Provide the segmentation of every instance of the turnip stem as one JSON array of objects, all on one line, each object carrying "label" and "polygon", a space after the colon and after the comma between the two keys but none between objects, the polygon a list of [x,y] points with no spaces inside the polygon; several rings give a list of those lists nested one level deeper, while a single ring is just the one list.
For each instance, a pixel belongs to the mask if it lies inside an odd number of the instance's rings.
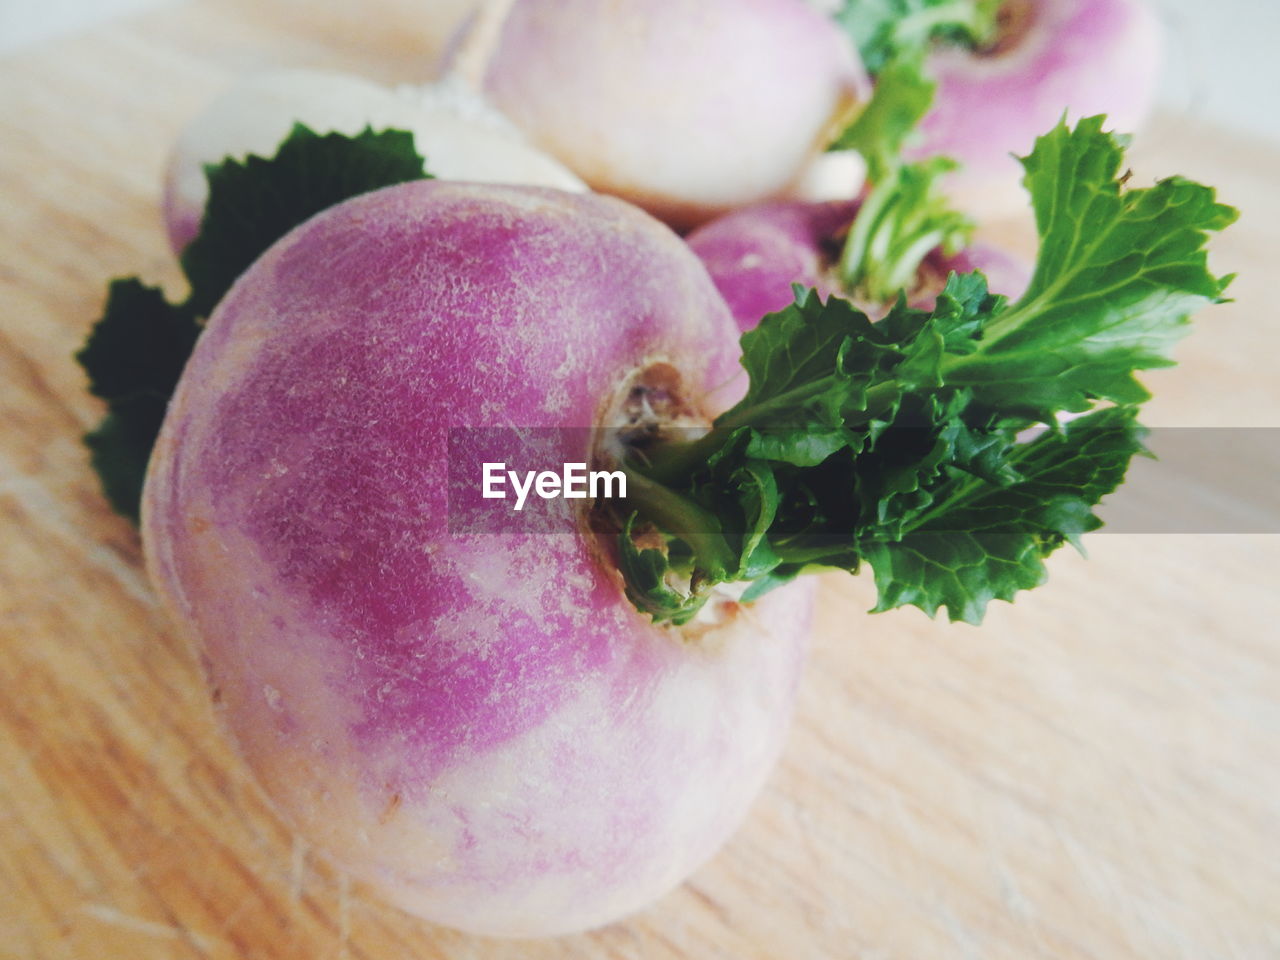
[{"label": "turnip stem", "polygon": [[484,0],[465,29],[465,35],[446,69],[446,78],[459,80],[475,91],[482,91],[489,65],[495,55],[503,29],[516,0]]},{"label": "turnip stem", "polygon": [[[633,463],[628,474],[641,472],[649,481],[664,485],[680,486],[687,482],[691,475],[731,439],[739,428],[755,426],[763,429],[772,426],[772,409],[795,404],[797,391],[792,391],[766,403],[749,404],[745,401],[719,417],[710,431],[694,441],[667,442],[645,452],[645,463],[643,468]],[[902,392],[896,383],[887,382],[876,385],[867,391],[863,413],[860,418],[850,418],[849,422],[869,422],[886,411]],[[829,388],[830,380],[825,378],[800,388],[805,392],[820,393]]]},{"label": "turnip stem", "polygon": [[641,518],[654,523],[659,529],[685,540],[692,548],[698,561],[698,569],[713,580],[723,580],[735,564],[734,555],[725,541],[720,523],[714,515],[668,487],[652,480],[624,465],[627,476],[627,508],[635,509]]}]

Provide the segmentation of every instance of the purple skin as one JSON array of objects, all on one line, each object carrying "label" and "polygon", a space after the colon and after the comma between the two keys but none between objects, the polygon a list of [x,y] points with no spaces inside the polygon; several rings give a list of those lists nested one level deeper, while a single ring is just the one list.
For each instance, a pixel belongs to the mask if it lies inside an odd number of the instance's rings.
[{"label": "purple skin", "polygon": [[816,288],[823,297],[842,292],[829,268],[832,253],[828,240],[846,229],[858,209],[857,200],[816,204],[777,202],[753,206],[721,217],[687,235],[686,242],[699,255],[743,332],[753,328],[765,314],[782,309],[793,301],[792,283]]},{"label": "purple skin", "polygon": [[[679,370],[683,396],[695,405],[737,369],[734,323],[699,262],[669,229],[609,197],[431,181],[390,188],[331,208],[279,241],[241,278],[210,319],[170,407],[145,488],[143,532],[150,573],[173,620],[196,644],[227,728],[281,815],[311,844],[410,912],[466,931],[536,937],[594,927],[646,906],[708,858],[740,822],[782,748],[806,644],[813,590],[799,582],[746,608],[726,599],[713,601],[714,621],[676,630],[655,626],[623,597],[617,572],[570,514],[551,533],[455,534],[446,517],[447,439],[451,426],[593,426],[633,372],[659,361]],[[565,459],[589,459],[588,450],[563,449]]]},{"label": "purple skin", "polygon": [[988,217],[1025,206],[1020,184],[1023,171],[1012,155],[1027,156],[1037,136],[1054,127],[1066,110],[1073,119],[1105,112],[1111,129],[1128,132],[1139,128],[1153,103],[1161,60],[1161,27],[1146,0],[1005,0],[1002,9],[1007,31],[993,51],[981,52],[941,48],[930,57],[929,67],[938,84],[934,106],[921,123],[921,143],[910,152],[913,158],[942,154],[956,158],[963,167],[946,179],[949,192],[969,211]]},{"label": "purple skin", "polygon": [[[857,211],[858,201],[820,204],[781,202],[759,205],[723,216],[688,235],[687,243],[703,261],[743,332],[754,328],[762,317],[794,302],[792,283],[816,288],[822,296],[848,296],[834,270],[845,232]],[[919,273],[920,287],[909,293],[913,307],[930,309],[949,272],[983,271],[987,276],[991,291],[1015,299],[1025,290],[1031,275],[1027,264],[994,247],[977,244],[949,257],[936,250],[927,257]],[[887,305],[854,301],[873,317],[882,315]]]}]

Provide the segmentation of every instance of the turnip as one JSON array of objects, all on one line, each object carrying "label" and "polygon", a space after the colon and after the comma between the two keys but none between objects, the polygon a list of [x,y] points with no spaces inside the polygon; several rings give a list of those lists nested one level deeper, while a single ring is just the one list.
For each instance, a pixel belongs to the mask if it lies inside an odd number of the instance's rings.
[{"label": "turnip", "polygon": [[[691,232],[686,241],[704,262],[743,331],[753,328],[765,314],[780,310],[793,301],[792,284],[815,288],[825,296],[835,294],[848,297],[873,316],[882,316],[893,303],[869,299],[850,289],[839,269],[839,252],[860,205],[857,201],[816,204],[779,202],[751,207],[725,215]],[[1030,267],[1010,253],[987,244],[973,244],[951,255],[935,247],[922,258],[905,288],[911,305],[930,310],[950,272],[983,271],[992,290],[1014,299],[1023,294],[1030,277]]]},{"label": "turnip", "polygon": [[283,69],[251,75],[226,91],[189,125],[176,144],[168,162],[163,210],[171,244],[178,253],[196,236],[208,193],[204,165],[253,154],[269,156],[297,122],[319,133],[336,132],[353,135],[366,127],[405,129],[414,135],[417,151],[428,159],[430,172],[436,177],[483,182],[526,183],[573,191],[585,190],[585,185],[563,165],[528,144],[518,130],[462,83],[446,80],[428,87],[391,89],[347,74],[319,70]]},{"label": "turnip", "polygon": [[955,158],[962,166],[948,177],[947,190],[973,215],[988,218],[1024,209],[1025,199],[1018,186],[1021,171],[1014,156],[1028,153],[1036,136],[1068,112],[1075,117],[1104,112],[1119,130],[1137,130],[1151,108],[1158,78],[1161,49],[1161,26],[1146,0],[1002,0],[996,38],[983,50],[941,45],[930,54],[927,69],[938,85],[934,106],[922,123],[920,141],[911,154],[917,157],[939,154]]},{"label": "turnip", "polygon": [[[676,237],[635,209],[608,198],[429,181],[381,191],[334,208],[290,234],[246,274],[214,314],[183,378],[152,461],[143,511],[149,569],[175,619],[196,639],[231,732],[266,791],[295,829],[346,868],[419,915],[468,930],[515,935],[545,935],[599,925],[647,904],[708,857],[739,822],[781,747],[808,623],[809,590],[781,591],[745,611],[726,596],[710,619],[677,632],[654,625],[628,604],[600,549],[571,515],[553,533],[450,535],[446,500],[448,432],[451,425],[593,426],[651,377],[693,414],[706,416],[706,395],[732,374],[738,357],[732,321],[701,266]],[[564,460],[590,459],[590,449],[571,449]]]},{"label": "turnip", "polygon": [[541,147],[562,160],[595,189],[619,195],[678,225],[687,226],[733,207],[779,195],[800,182],[848,113],[866,97],[866,79],[849,42],[830,20],[800,0],[620,0],[514,0],[482,73],[485,92]]}]

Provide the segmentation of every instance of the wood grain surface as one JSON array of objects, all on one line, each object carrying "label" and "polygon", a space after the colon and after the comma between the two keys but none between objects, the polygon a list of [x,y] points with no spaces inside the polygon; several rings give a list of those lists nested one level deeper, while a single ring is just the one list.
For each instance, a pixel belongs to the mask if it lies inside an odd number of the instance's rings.
[{"label": "wood grain surface", "polygon": [[[745,827],[712,863],[639,917],[592,934],[541,943],[474,939],[409,918],[334,872],[280,825],[219,736],[194,660],[159,616],[143,572],[136,533],[103,504],[79,438],[102,414],[71,357],[100,308],[107,278],[124,273],[177,285],[178,273],[162,237],[157,200],[164,154],[183,122],[236,73],[270,64],[338,66],[384,80],[414,80],[426,71],[414,35],[299,15],[300,6],[183,5],[44,45],[0,63],[0,681],[0,958],[369,958],[858,958],[1039,958],[1261,960],[1280,955],[1280,536],[1095,534],[1087,561],[1066,551],[1052,559],[1050,585],[993,610],[982,629],[933,623],[914,610],[866,617],[874,593],[866,579],[826,579],[814,648],[788,752]],[[1164,426],[1280,426],[1280,328],[1274,307],[1280,207],[1275,152],[1167,117],[1138,141],[1138,177],[1179,172],[1215,183],[1245,217],[1216,247],[1215,266],[1240,272],[1234,304],[1211,311],[1180,351],[1181,366],[1146,378],[1158,394],[1147,419]],[[1025,226],[996,229],[1025,243]]]}]

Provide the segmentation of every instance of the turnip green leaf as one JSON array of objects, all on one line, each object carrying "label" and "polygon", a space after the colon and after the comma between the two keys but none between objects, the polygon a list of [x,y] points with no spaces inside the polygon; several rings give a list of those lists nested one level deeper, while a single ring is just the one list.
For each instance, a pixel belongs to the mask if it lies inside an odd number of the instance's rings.
[{"label": "turnip green leaf", "polygon": [[95,470],[114,509],[136,522],[145,469],[168,402],[206,318],[241,273],[276,240],[314,214],[345,199],[385,186],[427,177],[424,159],[416,153],[411,133],[367,130],[354,137],[332,134],[320,136],[297,124],[272,159],[250,156],[244,162],[232,159],[205,168],[211,188],[200,233],[182,254],[182,265],[192,288],[187,299],[178,305],[168,301],[163,292],[134,278],[113,280],[103,315],[76,356],[90,378],[90,390],[108,402],[108,414],[100,426],[86,437]]},{"label": "turnip green leaf", "polygon": [[[990,294],[980,273],[951,277],[932,312],[912,310],[901,296],[887,317],[875,324],[844,300],[799,291],[795,304],[762,320],[741,342],[750,385],[743,400],[716,420],[710,432],[695,440],[646,450],[645,462],[630,467],[652,479],[648,502],[661,505],[663,492],[716,518],[697,532],[719,557],[736,550],[768,562],[703,563],[700,546],[680,560],[690,590],[668,620],[688,619],[718,582],[752,581],[744,597],[756,596],[808,569],[873,567],[881,610],[907,604],[976,624],[991,600],[1005,600],[1045,579],[1044,556],[1101,525],[1092,508],[1121,482],[1131,457],[1142,450],[1137,406],[1147,397],[1134,372],[1171,363],[1170,351],[1196,309],[1221,300],[1229,279],[1209,272],[1205,248],[1209,236],[1235,220],[1235,210],[1217,202],[1211,189],[1178,177],[1151,186],[1126,190],[1122,140],[1104,132],[1097,116],[1068,129],[1064,123],[1039,140],[1024,164],[1040,235],[1040,252],[1032,286],[1015,305]],[[765,476],[769,484],[726,485],[725,476]],[[662,537],[692,542],[686,531],[656,524]],[[1059,412],[1094,411],[1060,428]],[[1037,421],[1051,426],[1032,441],[1023,432]]]}]

